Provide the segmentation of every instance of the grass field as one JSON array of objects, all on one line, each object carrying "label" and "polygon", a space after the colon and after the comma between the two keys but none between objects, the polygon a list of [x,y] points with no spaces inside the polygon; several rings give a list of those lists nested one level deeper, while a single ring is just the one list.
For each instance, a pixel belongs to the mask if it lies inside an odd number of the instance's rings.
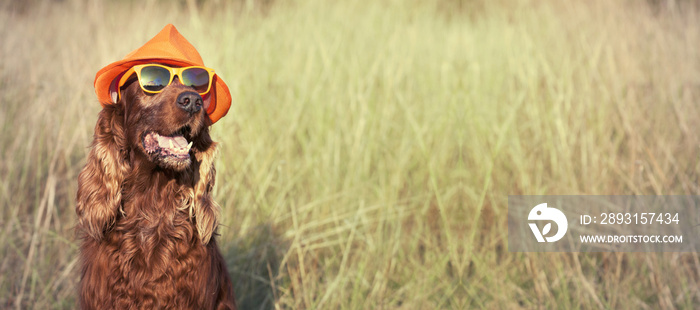
[{"label": "grass field", "polygon": [[229,114],[212,127],[214,139],[221,142],[215,197],[223,208],[219,242],[226,257],[241,308],[345,309],[528,308],[688,309],[700,307],[700,257],[696,254],[588,253],[509,253],[507,242],[507,196],[521,194],[700,194],[700,11],[694,1],[579,1],[575,3],[542,0],[316,1],[65,1],[2,1],[0,9],[0,308],[74,309],[78,279],[77,244],[73,231],[77,175],[83,166],[99,109],[92,85],[95,72],[143,44],[169,22],[174,24],[230,86],[234,101]]}]

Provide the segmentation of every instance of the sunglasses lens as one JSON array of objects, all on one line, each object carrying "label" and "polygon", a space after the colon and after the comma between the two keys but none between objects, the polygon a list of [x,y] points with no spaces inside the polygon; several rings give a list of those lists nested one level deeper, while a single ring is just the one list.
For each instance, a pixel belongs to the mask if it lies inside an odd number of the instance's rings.
[{"label": "sunglasses lens", "polygon": [[170,71],[164,68],[156,66],[147,66],[142,69],[140,75],[140,83],[143,88],[148,91],[154,91],[152,92],[160,91],[167,86],[170,80]]},{"label": "sunglasses lens", "polygon": [[204,69],[200,68],[191,68],[183,71],[181,79],[182,79],[181,83],[184,85],[189,86],[195,89],[198,93],[202,93],[206,92],[209,87],[210,76],[208,71]]}]

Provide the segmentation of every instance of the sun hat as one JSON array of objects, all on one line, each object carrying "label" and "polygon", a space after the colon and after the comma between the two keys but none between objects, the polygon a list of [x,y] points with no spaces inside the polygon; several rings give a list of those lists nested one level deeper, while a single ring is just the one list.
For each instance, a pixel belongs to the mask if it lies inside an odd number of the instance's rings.
[{"label": "sun hat", "polygon": [[[109,64],[97,72],[94,83],[96,94],[100,103],[104,106],[117,103],[118,82],[123,74],[135,65],[157,62],[157,63],[178,66],[204,66],[203,60],[197,51],[177,30],[172,24],[168,24],[154,37],[139,48],[126,55],[122,60]],[[218,75],[214,75],[212,83],[212,88],[207,95],[211,97],[207,112],[213,124],[228,112],[231,104],[231,97],[228,87]]]}]

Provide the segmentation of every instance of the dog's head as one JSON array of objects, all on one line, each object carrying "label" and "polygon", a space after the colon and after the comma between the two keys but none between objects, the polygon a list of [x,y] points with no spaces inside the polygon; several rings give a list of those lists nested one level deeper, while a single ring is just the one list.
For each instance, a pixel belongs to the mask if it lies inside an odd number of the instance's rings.
[{"label": "dog's head", "polygon": [[86,164],[79,177],[77,213],[82,231],[99,241],[115,222],[123,201],[123,196],[138,190],[159,194],[162,189],[150,181],[150,176],[157,174],[176,181],[162,184],[178,184],[183,187],[175,191],[182,195],[179,207],[188,208],[195,221],[199,235],[203,243],[208,243],[217,226],[219,207],[210,196],[215,177],[214,160],[216,153],[216,143],[212,141],[208,131],[212,123],[206,111],[209,100],[206,94],[203,99],[193,88],[184,85],[176,78],[158,93],[148,93],[143,90],[136,78],[128,79],[121,88],[121,97],[117,103],[104,106],[98,117],[91,150]]}]

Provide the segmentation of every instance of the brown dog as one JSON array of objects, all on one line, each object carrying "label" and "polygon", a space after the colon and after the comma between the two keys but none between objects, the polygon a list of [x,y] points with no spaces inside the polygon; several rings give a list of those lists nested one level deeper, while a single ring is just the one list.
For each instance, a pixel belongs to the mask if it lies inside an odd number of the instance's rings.
[{"label": "brown dog", "polygon": [[191,88],[180,84],[177,77],[160,92],[153,94],[145,93],[134,76],[121,87],[121,99],[115,104],[105,105],[96,124],[92,146],[86,165],[80,174],[77,198],[78,230],[81,235],[82,278],[80,284],[80,306],[85,309],[235,309],[235,301],[225,262],[216,244],[215,237],[219,208],[210,195],[215,179],[214,159],[216,154],[216,144],[209,136],[209,126],[213,123],[204,110],[209,102]]}]

